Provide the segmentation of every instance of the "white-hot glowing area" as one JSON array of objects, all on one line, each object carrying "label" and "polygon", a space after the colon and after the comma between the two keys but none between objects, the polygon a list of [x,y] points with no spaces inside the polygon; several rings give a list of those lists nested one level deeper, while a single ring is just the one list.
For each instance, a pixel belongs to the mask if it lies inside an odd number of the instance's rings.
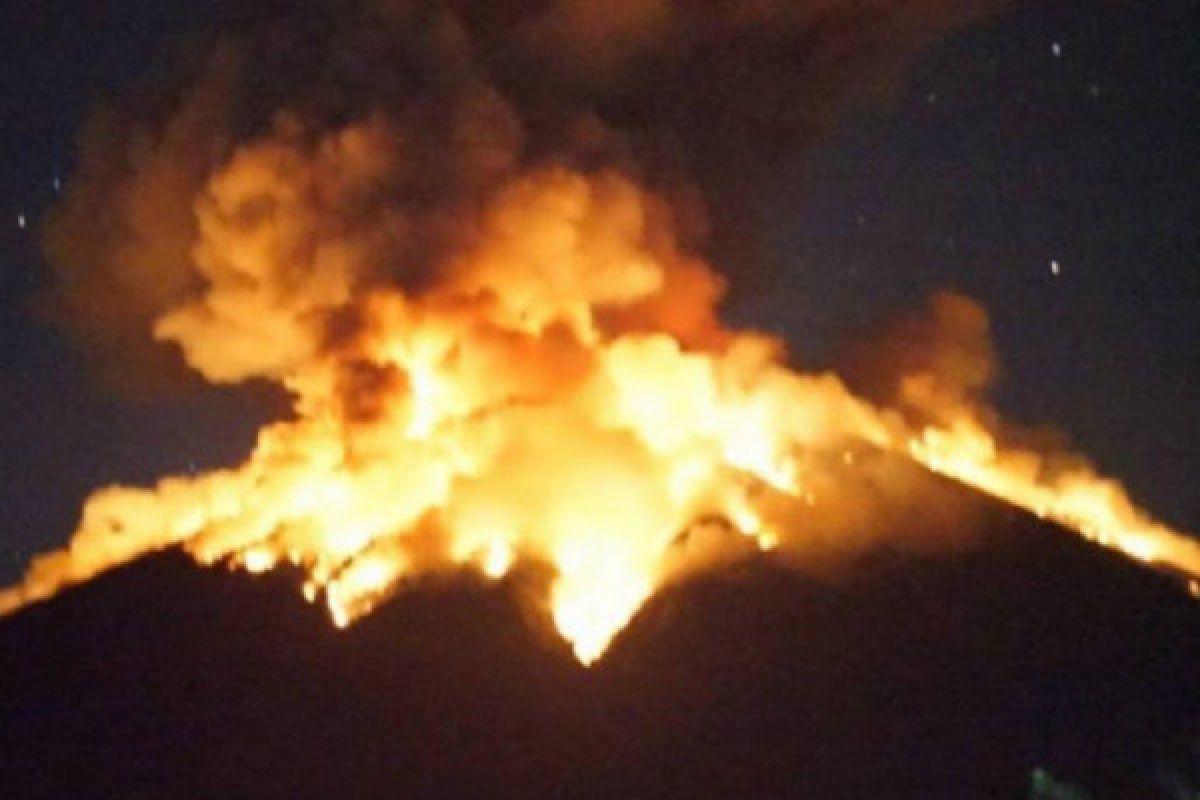
[{"label": "white-hot glowing area", "polygon": [[[722,326],[717,317],[723,279],[677,239],[668,202],[618,171],[539,167],[504,180],[466,220],[468,230],[416,289],[374,278],[367,255],[378,252],[378,220],[331,227],[322,220],[403,167],[403,139],[374,118],[307,142],[276,133],[245,145],[211,177],[196,205],[203,290],[168,308],[155,323],[156,337],[179,346],[189,365],[216,384],[263,377],[284,386],[294,401],[292,417],[266,426],[244,464],[202,475],[166,477],[153,488],[108,487],[91,495],[70,543],[35,560],[21,583],[0,593],[0,610],[11,612],[146,553],[178,545],[204,564],[226,563],[258,573],[286,562],[305,570],[304,597],[327,604],[334,624],[346,626],[390,597],[409,579],[445,570],[472,570],[489,580],[504,579],[522,561],[550,570],[541,603],[548,618],[584,665],[598,658],[650,597],[671,582],[757,552],[802,553],[811,541],[852,548],[866,503],[899,483],[888,464],[917,464],[1058,522],[1136,559],[1200,577],[1200,546],[1138,512],[1118,485],[1085,469],[1050,470],[1040,453],[1006,447],[975,392],[954,390],[953,371],[929,365],[894,406],[857,396],[835,375],[793,370],[776,338]],[[966,299],[946,294],[934,302],[932,315],[978,323],[983,313]],[[298,236],[305,238],[306,263],[295,263]]]}]

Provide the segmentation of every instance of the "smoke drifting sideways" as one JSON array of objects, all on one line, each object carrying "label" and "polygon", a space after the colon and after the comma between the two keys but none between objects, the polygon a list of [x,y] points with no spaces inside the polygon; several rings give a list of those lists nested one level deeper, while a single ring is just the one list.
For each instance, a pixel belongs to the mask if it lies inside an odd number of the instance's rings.
[{"label": "smoke drifting sideways", "polygon": [[274,381],[291,394],[293,415],[265,428],[245,464],[201,475],[166,477],[153,489],[110,487],[94,493],[68,546],[35,559],[23,583],[0,593],[0,611],[12,611],[147,552],[179,544],[203,563],[225,562],[257,572],[287,561],[306,570],[305,597],[325,600],[339,626],[367,612],[412,578],[465,567],[497,580],[519,562],[539,564],[547,578],[534,594],[582,662],[593,661],[656,588],[758,551],[772,551],[799,565],[825,564],[899,535],[887,521],[914,506],[930,521],[913,546],[943,545],[969,526],[929,473],[938,472],[1059,521],[1136,557],[1200,576],[1200,548],[1137,511],[1119,486],[1096,476],[1081,459],[1004,424],[983,399],[994,365],[984,312],[969,299],[948,293],[849,354],[843,377],[791,370],[780,340],[723,326],[717,312],[727,283],[701,253],[738,253],[739,206],[773,156],[819,138],[844,105],[876,91],[923,44],[986,10],[981,4],[941,2],[666,2],[361,2],[242,5],[215,24],[209,43],[157,92],[95,118],[84,133],[77,176],[46,227],[46,248],[56,281],[47,305],[115,383],[166,381],[190,371],[215,384]]}]

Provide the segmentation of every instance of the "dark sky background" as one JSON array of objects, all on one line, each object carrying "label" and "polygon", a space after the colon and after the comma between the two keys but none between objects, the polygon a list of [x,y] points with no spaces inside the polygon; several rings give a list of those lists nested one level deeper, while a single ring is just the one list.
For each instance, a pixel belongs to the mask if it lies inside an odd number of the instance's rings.
[{"label": "dark sky background", "polygon": [[[888,102],[847,119],[831,140],[783,165],[762,190],[758,226],[784,270],[739,292],[730,319],[784,333],[802,363],[820,363],[832,346],[855,330],[942,287],[958,287],[982,302],[990,314],[1003,369],[996,402],[1012,419],[1055,425],[1104,469],[1125,481],[1142,504],[1174,525],[1200,530],[1200,494],[1195,485],[1200,433],[1193,416],[1200,400],[1200,1],[1083,2],[1029,3],[957,35],[927,53]],[[279,409],[267,392],[215,391],[137,405],[110,397],[88,380],[85,365],[56,332],[35,320],[28,307],[43,274],[35,242],[38,219],[70,176],[76,131],[93,105],[157,69],[179,36],[199,23],[205,3],[158,0],[62,3],[9,0],[0,58],[0,360],[4,384],[0,399],[0,582],[15,578],[31,554],[66,541],[88,490],[110,482],[149,483],[161,474],[236,462],[248,451],[257,425]]]}]

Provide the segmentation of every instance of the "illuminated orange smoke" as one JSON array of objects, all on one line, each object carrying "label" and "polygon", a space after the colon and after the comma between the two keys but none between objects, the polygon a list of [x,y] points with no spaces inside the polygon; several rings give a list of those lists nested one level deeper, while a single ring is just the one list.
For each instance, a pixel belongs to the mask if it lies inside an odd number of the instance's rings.
[{"label": "illuminated orange smoke", "polygon": [[[561,157],[530,156],[529,132],[513,100],[489,82],[476,50],[499,46],[494,61],[522,48],[475,41],[452,18],[417,14],[398,1],[332,35],[333,72],[350,63],[331,95],[301,96],[302,109],[334,107],[336,123],[276,109],[252,138],[237,141],[225,96],[237,93],[236,67],[216,57],[157,137],[129,135],[132,157],[84,156],[78,189],[68,194],[49,239],[63,289],[59,314],[113,354],[132,352],[145,333],[180,350],[188,366],[218,385],[265,378],[290,392],[294,414],[263,429],[244,464],[200,475],[167,477],[154,488],[110,487],[94,492],[67,547],[36,558],[21,584],[0,592],[0,613],[13,611],[144,554],[177,544],[205,564],[224,562],[258,573],[285,561],[305,569],[304,595],[325,602],[338,626],[366,613],[413,577],[458,568],[499,580],[521,561],[545,565],[552,577],[543,598],[549,617],[583,663],[594,661],[651,595],[670,582],[757,551],[779,551],[795,562],[816,546],[850,551],[886,534],[887,502],[911,490],[903,466],[913,462],[1053,519],[1139,559],[1200,576],[1200,548],[1137,512],[1119,487],[1081,468],[1053,469],[1036,453],[1010,448],[976,393],[949,391],[934,371],[907,375],[904,396],[887,407],[855,395],[834,374],[807,374],[788,367],[781,342],[760,332],[728,330],[716,318],[724,281],[697,254],[675,197],[640,176],[630,144],[586,112],[567,126]],[[833,64],[845,76],[855,55],[872,63],[888,35],[910,39],[963,3],[911,0],[886,11],[840,14],[839,3],[708,4],[712,25],[698,25],[688,4],[618,3],[563,2],[512,36],[555,75],[529,97],[561,90],[572,102],[648,54],[668,60],[696,48],[719,59],[732,31],[795,57],[779,27],[803,33],[817,66]],[[369,75],[361,85],[386,87],[368,111],[337,107],[358,79],[352,47],[386,53],[408,36],[431,76],[409,109],[407,77]],[[942,295],[933,313],[979,322],[983,313],[964,298]],[[588,30],[589,52],[578,53],[576,29]],[[860,49],[840,37],[864,28]],[[593,31],[598,11],[611,25]]]},{"label": "illuminated orange smoke", "polygon": [[[903,452],[939,472],[1073,526],[1103,544],[1200,575],[1196,546],[1137,515],[1117,487],[1080,473],[1048,485],[1040,481],[1033,457],[1003,453],[966,408],[952,427],[910,430],[897,412],[880,411],[851,395],[834,375],[801,375],[782,366],[780,343],[760,334],[723,330],[713,320],[721,282],[706,265],[677,247],[660,202],[619,174],[547,169],[524,175],[495,194],[468,246],[451,256],[442,282],[417,294],[379,288],[354,299],[355,333],[330,347],[316,347],[302,315],[273,314],[277,252],[287,228],[238,228],[229,223],[270,188],[250,150],[214,179],[201,213],[212,283],[206,295],[162,317],[158,335],[179,341],[192,364],[216,381],[259,370],[265,354],[281,361],[277,377],[294,396],[295,418],[264,428],[253,455],[239,468],[163,480],[155,489],[107,488],[92,495],[70,545],[35,560],[25,582],[0,596],[8,612],[144,553],[178,543],[205,564],[227,560],[257,573],[285,560],[306,568],[305,596],[324,599],[339,626],[367,612],[408,576],[461,566],[498,579],[520,558],[547,563],[555,574],[546,601],[554,623],[584,663],[594,660],[651,594],[673,578],[716,562],[737,536],[706,548],[687,547],[683,535],[698,526],[719,525],[767,550],[806,535],[805,510],[829,500],[814,494],[811,465],[861,449]],[[349,296],[344,276],[334,269],[292,297],[301,306]],[[271,352],[247,346],[234,322],[250,309],[255,339],[273,342]]]}]

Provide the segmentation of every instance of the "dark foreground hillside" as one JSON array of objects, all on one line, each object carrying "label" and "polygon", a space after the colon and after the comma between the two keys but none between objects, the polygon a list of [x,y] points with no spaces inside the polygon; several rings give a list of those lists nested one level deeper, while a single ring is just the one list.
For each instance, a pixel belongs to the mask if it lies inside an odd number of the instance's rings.
[{"label": "dark foreground hillside", "polygon": [[0,623],[0,798],[778,798],[1028,798],[1035,768],[1085,788],[1096,798],[1170,798],[1168,772],[1187,769],[1200,711],[1200,607],[1175,585],[1023,515],[996,510],[984,545],[938,557],[877,556],[837,583],[817,583],[760,563],[659,596],[594,669],[579,668],[561,644],[530,627],[510,586],[486,589],[466,581],[404,596],[344,632],[332,629],[321,611],[301,602],[290,575],[259,577],[196,568],[179,553],[151,557]]}]

